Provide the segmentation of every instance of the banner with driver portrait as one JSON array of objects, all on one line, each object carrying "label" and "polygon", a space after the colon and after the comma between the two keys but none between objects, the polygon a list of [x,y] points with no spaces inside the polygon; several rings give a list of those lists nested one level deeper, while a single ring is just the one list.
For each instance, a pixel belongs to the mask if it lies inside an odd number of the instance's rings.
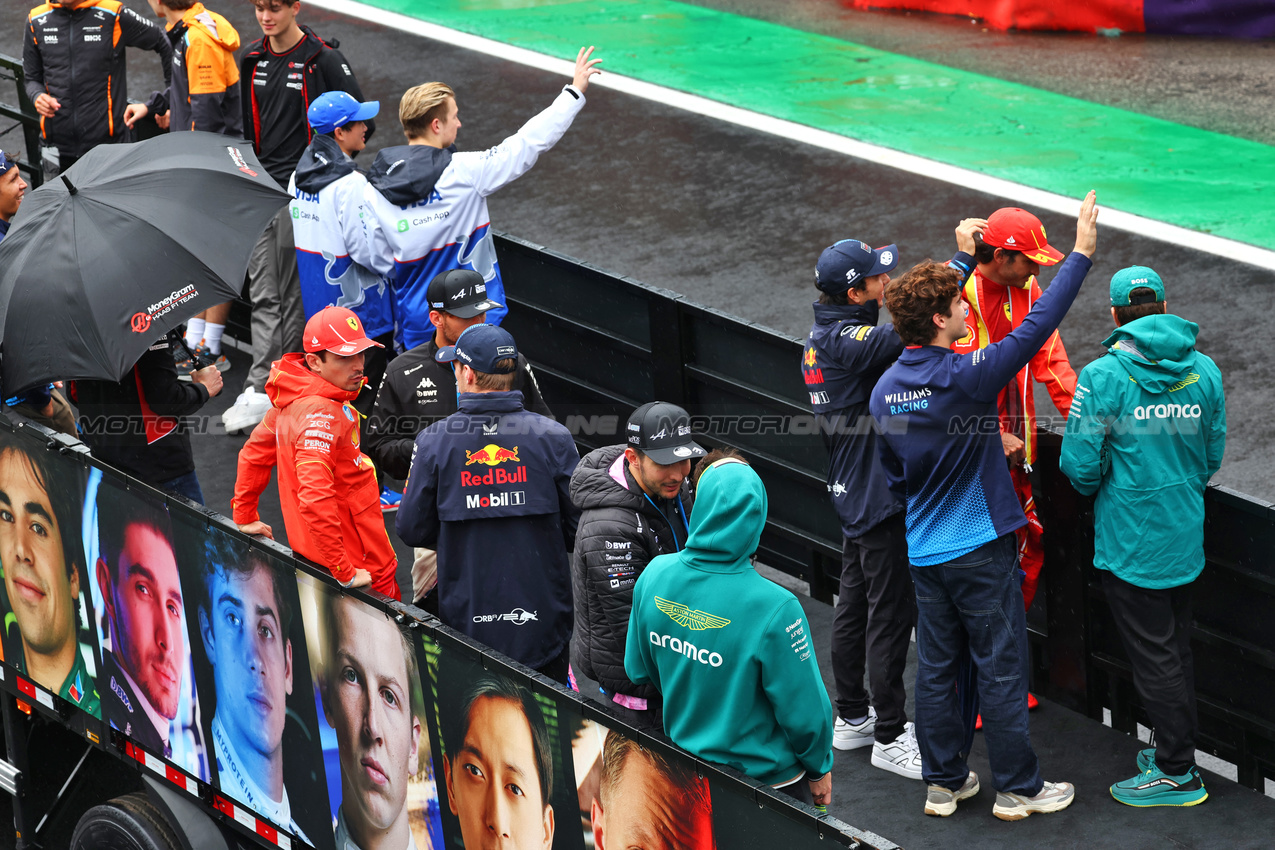
[{"label": "banner with driver portrait", "polygon": [[77,445],[57,444],[44,429],[0,418],[0,686],[27,706],[185,789],[207,812],[257,845],[325,850],[435,850],[494,846],[554,850],[661,847],[701,850],[762,846],[813,847],[822,835],[844,845],[857,833],[649,736],[627,727],[598,706],[445,627],[421,610],[342,588],[324,571],[297,560],[282,548],[241,535],[230,521],[99,464]]}]

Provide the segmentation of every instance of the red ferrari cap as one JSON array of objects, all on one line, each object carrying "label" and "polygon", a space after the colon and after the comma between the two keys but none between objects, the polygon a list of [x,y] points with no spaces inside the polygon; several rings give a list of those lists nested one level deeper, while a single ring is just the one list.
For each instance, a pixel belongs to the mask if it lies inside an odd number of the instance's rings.
[{"label": "red ferrari cap", "polygon": [[367,337],[361,322],[355,313],[344,307],[328,306],[310,318],[305,327],[303,345],[305,352],[313,353],[325,350],[344,356],[350,356],[373,346],[384,347]]},{"label": "red ferrari cap", "polygon": [[1049,245],[1042,222],[1034,215],[1020,208],[1001,208],[989,217],[987,227],[981,237],[987,245],[1022,252],[1030,259],[1042,265],[1051,266],[1064,259],[1064,255]]}]

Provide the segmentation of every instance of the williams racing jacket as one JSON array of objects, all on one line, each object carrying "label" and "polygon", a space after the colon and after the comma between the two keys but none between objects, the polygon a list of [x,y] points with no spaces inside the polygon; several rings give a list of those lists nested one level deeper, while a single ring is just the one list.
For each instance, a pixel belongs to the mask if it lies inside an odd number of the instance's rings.
[{"label": "williams racing jacket", "polygon": [[558,656],[569,643],[573,622],[572,595],[568,556],[573,547],[579,516],[569,493],[571,478],[579,459],[573,439],[565,426],[524,409],[521,392],[460,393],[458,413],[425,429],[416,439],[415,454],[396,522],[397,533],[406,544],[437,550],[440,615],[446,624],[531,667],[541,668]]},{"label": "williams racing jacket", "polygon": [[[494,148],[479,152],[459,152],[422,145],[395,146],[379,151],[368,177],[369,239],[381,273],[393,272],[403,348],[415,348],[433,336],[426,293],[429,282],[439,273],[456,267],[478,271],[487,283],[487,296],[501,304],[506,303],[491,231],[486,197],[521,176],[534,165],[540,154],[554,147],[585,103],[584,95],[569,84],[550,106]],[[498,325],[508,311],[503,307],[489,311],[487,321]]]},{"label": "williams racing jacket", "polygon": [[371,261],[363,221],[363,190],[367,180],[332,137],[317,134],[302,155],[289,184],[289,190],[293,197],[290,205],[304,312],[307,319],[327,306],[334,305],[352,309],[362,322],[368,336],[373,338],[394,331],[393,295],[385,278],[370,270]]},{"label": "williams racing jacket", "polygon": [[30,10],[23,54],[26,92],[32,100],[44,92],[59,100],[61,107],[52,117],[40,119],[43,142],[58,148],[63,157],[78,158],[99,143],[118,141],[125,130],[123,116],[127,101],[125,48],[129,46],[152,50],[160,55],[166,87],[171,84],[172,48],[163,30],[117,0],[88,0],[72,10],[46,3]]},{"label": "williams racing jacket", "polygon": [[871,391],[869,409],[883,430],[878,446],[891,491],[905,500],[909,560],[915,566],[932,566],[952,560],[1023,526],[1027,521],[1012,483],[1001,441],[997,399],[1007,383],[1029,362],[1064,318],[1092,264],[1083,254],[1071,253],[1063,263],[1050,286],[1017,329],[998,342],[964,355],[938,345],[908,346]]}]

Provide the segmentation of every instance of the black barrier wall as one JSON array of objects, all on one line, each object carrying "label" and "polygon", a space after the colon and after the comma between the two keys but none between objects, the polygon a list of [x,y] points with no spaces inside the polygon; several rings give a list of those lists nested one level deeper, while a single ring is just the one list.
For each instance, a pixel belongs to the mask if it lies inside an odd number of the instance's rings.
[{"label": "black barrier wall", "polygon": [[[654,398],[679,403],[692,414],[697,439],[709,446],[733,445],[746,453],[766,484],[771,510],[758,559],[809,582],[811,596],[829,602],[840,572],[841,536],[825,485],[826,452],[814,426],[800,369],[801,343],[768,329],[512,237],[499,235],[496,242],[510,310],[504,324],[536,367],[546,397],[580,443],[590,448],[620,441],[608,415],[623,423],[635,407]],[[1194,653],[1203,749],[1239,765],[1239,781],[1259,791],[1275,770],[1275,618],[1275,509],[1271,504],[1213,485],[1206,491],[1205,571],[1197,582]],[[1029,616],[1033,690],[1100,721],[1108,708],[1116,727],[1128,732],[1147,719],[1134,694],[1130,670],[1094,569],[1092,500],[1076,493],[1058,469],[1059,435],[1041,434],[1034,491],[1044,528],[1045,562],[1040,592]],[[809,314],[811,295],[791,308]]]},{"label": "black barrier wall", "polygon": [[753,848],[762,834],[770,846],[813,847],[827,838],[846,846],[863,837],[846,825],[634,730],[592,703],[446,628],[418,609],[379,597],[344,591],[330,576],[272,543],[245,537],[225,518],[97,464],[81,444],[28,423],[15,426],[0,416],[0,542],[3,686],[9,693],[126,762],[163,777],[262,846],[329,848],[365,845],[364,836],[389,834],[394,848],[477,848],[490,828],[512,836],[512,846],[564,850],[629,846],[629,837],[643,830],[682,835],[688,848]]}]

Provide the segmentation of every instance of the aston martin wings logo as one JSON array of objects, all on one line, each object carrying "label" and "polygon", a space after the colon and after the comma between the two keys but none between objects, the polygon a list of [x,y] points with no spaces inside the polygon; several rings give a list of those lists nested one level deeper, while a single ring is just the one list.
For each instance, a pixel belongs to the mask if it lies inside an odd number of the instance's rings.
[{"label": "aston martin wings logo", "polygon": [[694,631],[698,631],[721,628],[730,624],[730,620],[712,615],[704,611],[691,609],[684,605],[656,596],[655,601],[657,608],[679,624]]}]

